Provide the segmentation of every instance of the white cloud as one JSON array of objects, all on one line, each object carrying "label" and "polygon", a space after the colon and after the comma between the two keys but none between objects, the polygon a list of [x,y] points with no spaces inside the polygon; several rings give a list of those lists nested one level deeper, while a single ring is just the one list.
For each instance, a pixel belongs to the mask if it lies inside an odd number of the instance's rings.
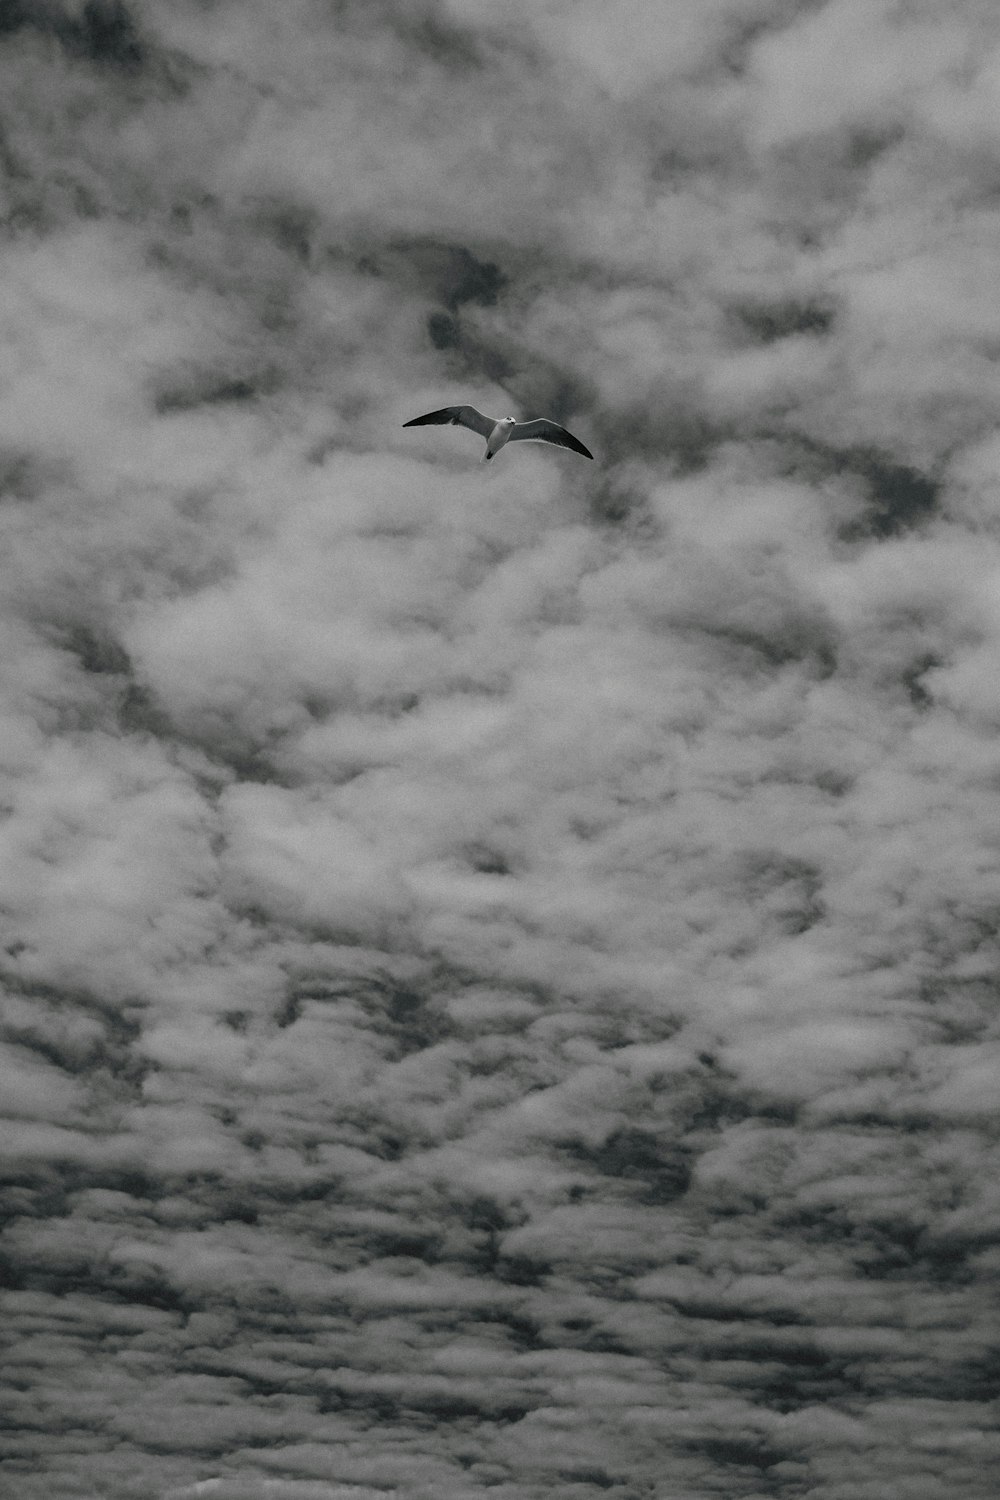
[{"label": "white cloud", "polygon": [[[996,1043],[996,326],[991,94],[999,39],[992,7],[719,0],[678,6],[442,3],[123,6],[103,3],[4,12],[0,72],[8,162],[0,298],[0,551],[0,1100],[15,1425],[3,1470],[25,1500],[160,1495],[335,1500],[367,1497],[634,1500],[642,1494],[985,1497],[993,1452]],[[468,433],[401,427],[417,412],[459,401],[566,420],[598,461],[527,447],[484,469]]]},{"label": "white cloud", "polygon": [[896,124],[917,91],[958,70],[970,60],[970,37],[963,26],[954,24],[955,16],[933,16],[925,7],[897,6],[890,0],[833,0],[825,6],[804,8],[802,18],[776,33],[760,39],[754,49],[752,67],[759,93],[757,99],[757,144],[773,149],[802,134],[815,133],[845,124],[860,130],[879,130]]}]

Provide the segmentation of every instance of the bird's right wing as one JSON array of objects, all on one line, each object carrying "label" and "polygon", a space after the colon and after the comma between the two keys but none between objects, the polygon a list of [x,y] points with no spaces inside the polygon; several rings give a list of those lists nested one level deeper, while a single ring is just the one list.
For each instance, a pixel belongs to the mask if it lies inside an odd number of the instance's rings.
[{"label": "bird's right wing", "polygon": [[496,424],[495,420],[483,415],[475,408],[469,405],[444,408],[418,417],[403,424],[404,427],[420,425],[461,425],[488,439]]}]

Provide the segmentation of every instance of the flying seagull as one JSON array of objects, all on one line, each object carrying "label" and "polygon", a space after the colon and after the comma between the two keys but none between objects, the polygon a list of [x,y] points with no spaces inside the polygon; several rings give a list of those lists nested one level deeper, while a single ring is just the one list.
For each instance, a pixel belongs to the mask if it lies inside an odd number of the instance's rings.
[{"label": "flying seagull", "polygon": [[563,446],[592,460],[593,455],[580,441],[560,425],[546,418],[539,418],[525,422],[518,422],[512,415],[500,420],[484,415],[469,404],[444,408],[418,417],[402,424],[406,427],[421,425],[457,425],[465,427],[485,438],[488,444],[482,461],[489,461],[508,441],[535,440]]}]

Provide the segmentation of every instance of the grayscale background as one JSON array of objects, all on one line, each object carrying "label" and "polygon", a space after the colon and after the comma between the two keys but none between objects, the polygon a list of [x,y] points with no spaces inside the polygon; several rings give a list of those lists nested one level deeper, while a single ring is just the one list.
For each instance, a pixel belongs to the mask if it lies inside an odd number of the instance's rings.
[{"label": "grayscale background", "polygon": [[[0,1491],[29,1500],[989,1500],[997,1486],[1000,1036],[1000,13],[986,0],[0,0],[0,975],[5,1399]],[[597,457],[520,444],[484,470],[471,433],[401,424],[439,405],[563,421]]]}]

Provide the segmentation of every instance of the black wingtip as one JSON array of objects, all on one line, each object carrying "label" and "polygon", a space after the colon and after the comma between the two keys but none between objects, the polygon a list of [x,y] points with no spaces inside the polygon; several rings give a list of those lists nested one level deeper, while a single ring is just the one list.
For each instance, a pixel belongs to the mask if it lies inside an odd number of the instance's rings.
[{"label": "black wingtip", "polygon": [[445,425],[456,422],[455,411],[449,407],[423,414],[403,424],[404,427],[422,425]]}]

